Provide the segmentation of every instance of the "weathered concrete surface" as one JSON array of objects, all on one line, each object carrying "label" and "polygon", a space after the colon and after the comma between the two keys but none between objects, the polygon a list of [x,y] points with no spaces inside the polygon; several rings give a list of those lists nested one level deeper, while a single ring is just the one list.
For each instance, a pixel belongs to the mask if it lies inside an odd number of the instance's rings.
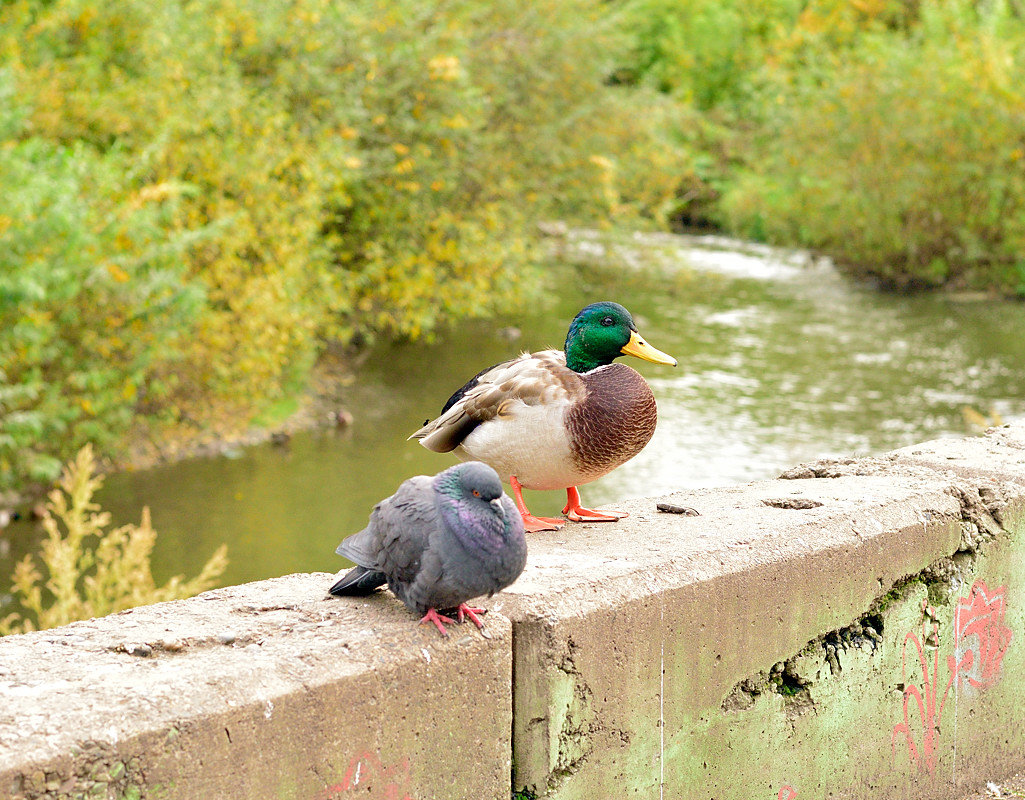
[{"label": "weathered concrete surface", "polygon": [[[624,503],[630,519],[611,525],[584,524],[531,537],[527,571],[513,587],[487,602],[492,611],[487,641],[469,627],[444,642],[385,592],[367,600],[325,598],[328,575],[290,576],[0,642],[0,798],[108,797],[480,800],[509,797],[510,784],[550,798],[806,799],[813,798],[957,798],[993,779],[1025,769],[1025,533],[1025,426],[978,438],[932,442],[872,458],[800,465],[779,480]],[[696,508],[700,517],[659,513],[658,499]]]},{"label": "weathered concrete surface", "polygon": [[1025,425],[1007,426],[990,429],[984,437],[948,438],[922,443],[894,451],[889,457],[897,462],[927,466],[950,477],[958,477],[972,481],[990,479],[998,483],[1011,482],[1025,484]]},{"label": "weathered concrete surface", "polygon": [[[1002,472],[1023,473],[1013,449],[1016,433],[1004,431],[986,440],[956,440],[961,471],[949,470],[943,442],[876,459],[812,465],[789,474],[808,477],[662,497],[699,510],[701,517],[658,514],[653,499],[618,505],[632,513],[629,524],[581,526],[532,538],[528,569],[502,606],[514,622],[514,783],[547,797],[586,798],[603,796],[696,798],[953,797],[993,775],[1008,774],[1025,765],[1025,732],[1011,721],[1025,704],[1023,533],[1024,487]],[[962,629],[955,643],[954,616],[960,606]],[[942,470],[922,454],[943,460]]]},{"label": "weathered concrete surface", "polygon": [[508,621],[493,613],[488,620],[489,640],[468,625],[445,641],[432,629],[417,627],[415,618],[390,595],[344,601],[325,596],[331,575],[298,575],[210,592],[190,600],[156,605],[40,633],[0,638],[0,798],[301,798],[313,800],[350,796],[402,798],[451,796],[452,770],[467,765],[459,781],[470,798],[509,798],[511,701],[510,688],[511,635]]}]

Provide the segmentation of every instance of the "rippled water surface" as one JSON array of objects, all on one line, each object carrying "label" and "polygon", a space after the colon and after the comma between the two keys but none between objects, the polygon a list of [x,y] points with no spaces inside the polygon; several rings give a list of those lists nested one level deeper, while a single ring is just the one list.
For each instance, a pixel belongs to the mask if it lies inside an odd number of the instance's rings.
[{"label": "rippled water surface", "polygon": [[[180,571],[195,572],[220,541],[228,541],[231,564],[226,581],[238,582],[298,571],[335,571],[341,564],[333,552],[338,540],[362,527],[372,506],[410,475],[441,470],[456,459],[428,452],[405,438],[438,411],[451,392],[481,368],[531,348],[561,347],[568,321],[585,303],[614,298],[631,310],[644,338],[680,360],[676,369],[628,359],[650,382],[659,404],[659,426],[651,443],[634,461],[581,491],[585,504],[772,477],[798,461],[830,456],[874,453],[934,437],[978,432],[965,419],[964,407],[1007,421],[1025,416],[1025,306],[1000,302],[961,302],[940,296],[893,297],[845,281],[822,262],[723,240],[648,236],[615,242],[582,234],[551,259],[549,303],[517,318],[462,325],[434,344],[406,343],[381,347],[372,354],[341,401],[355,416],[355,424],[345,431],[300,435],[286,447],[260,446],[229,457],[199,460],[110,478],[100,500],[118,522],[137,521],[141,505],[150,505],[159,537],[155,561],[159,580]],[[565,500],[561,492],[527,492],[528,503],[535,512],[556,514]],[[0,559],[0,576],[9,574],[18,548]],[[515,342],[497,332],[511,325],[523,333]]]}]

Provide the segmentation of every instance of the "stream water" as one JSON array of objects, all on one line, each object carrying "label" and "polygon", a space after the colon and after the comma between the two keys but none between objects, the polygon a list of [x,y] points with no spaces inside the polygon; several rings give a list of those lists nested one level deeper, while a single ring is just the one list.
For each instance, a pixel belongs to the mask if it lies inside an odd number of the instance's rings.
[{"label": "stream water", "polygon": [[[297,571],[334,571],[343,565],[333,550],[340,539],[364,526],[372,505],[412,474],[438,472],[456,459],[428,452],[405,437],[437,413],[449,394],[480,369],[529,349],[561,347],[569,320],[584,305],[598,299],[615,299],[630,309],[644,338],[680,360],[677,369],[626,359],[649,380],[658,401],[659,425],[652,442],[634,461],[581,490],[585,504],[600,505],[624,498],[773,477],[796,462],[830,456],[871,454],[935,437],[979,432],[965,417],[964,407],[1004,421],[1025,416],[1025,305],[993,301],[962,302],[942,295],[891,296],[841,278],[828,264],[802,256],[720,239],[655,235],[616,239],[577,233],[550,259],[548,300],[516,318],[462,324],[432,343],[395,343],[375,349],[340,402],[356,416],[349,429],[295,435],[286,446],[264,445],[224,457],[191,460],[165,467],[110,476],[99,499],[118,524],[138,520],[142,505],[149,505],[159,535],[153,565],[158,581],[181,572],[194,575],[219,543],[228,542],[231,563],[225,581],[233,584]],[[24,549],[35,548],[34,536],[12,535],[9,553],[0,555],[0,586]],[[566,497],[560,492],[527,492],[527,502],[535,513],[557,514]],[[513,326],[522,333],[515,341],[499,333]]]}]

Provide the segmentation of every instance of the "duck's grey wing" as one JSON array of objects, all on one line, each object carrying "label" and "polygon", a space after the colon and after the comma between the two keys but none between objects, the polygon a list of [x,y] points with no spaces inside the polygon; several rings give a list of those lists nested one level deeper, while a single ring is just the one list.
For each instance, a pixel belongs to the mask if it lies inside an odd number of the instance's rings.
[{"label": "duck's grey wing", "polygon": [[379,535],[375,519],[382,504],[388,501],[382,501],[373,510],[369,524],[365,529],[344,539],[336,549],[336,553],[348,559],[358,565],[371,569],[377,569]]},{"label": "duck's grey wing", "polygon": [[356,564],[354,568],[343,575],[329,590],[334,595],[366,595],[387,582],[393,589],[414,580],[420,564],[422,550],[428,540],[431,525],[435,518],[433,486],[428,476],[416,476],[403,482],[395,494],[378,503],[371,513],[369,523],[365,529],[344,539],[335,551]]},{"label": "duck's grey wing", "polygon": [[387,577],[378,567],[379,554],[378,549],[379,537],[374,519],[381,506],[380,502],[372,512],[370,522],[365,529],[344,539],[336,549],[336,553],[354,562],[355,566],[347,572],[329,589],[329,593],[336,596],[358,596],[370,594],[376,589],[387,582]]}]

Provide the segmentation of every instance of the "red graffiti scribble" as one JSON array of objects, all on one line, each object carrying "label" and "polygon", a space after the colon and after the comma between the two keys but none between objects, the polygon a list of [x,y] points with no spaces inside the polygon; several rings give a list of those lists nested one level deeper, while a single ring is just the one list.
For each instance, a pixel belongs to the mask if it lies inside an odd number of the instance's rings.
[{"label": "red graffiti scribble", "polygon": [[[905,636],[902,649],[903,695],[903,722],[893,727],[891,748],[895,754],[898,738],[903,735],[910,761],[923,771],[933,774],[937,765],[940,723],[946,701],[952,687],[957,690],[965,679],[969,685],[980,689],[994,685],[998,679],[1001,661],[1010,643],[1013,633],[1003,622],[1005,613],[1004,595],[1006,587],[1002,586],[990,593],[985,583],[978,579],[967,596],[959,600],[954,617],[954,653],[945,658],[949,674],[942,695],[939,694],[940,674],[939,625],[935,609],[924,600],[922,604],[923,617],[921,638],[912,630]],[[908,654],[909,644],[914,646],[922,673],[921,689],[908,681]],[[918,710],[919,726],[911,726],[912,709]],[[931,666],[926,651],[927,647],[933,649]],[[921,745],[916,740],[916,734],[921,729]]]},{"label": "red graffiti scribble", "polygon": [[[795,790],[789,785],[785,785],[780,788],[777,800],[796,800],[797,796],[798,796]],[[785,797],[784,793],[788,793]]]},{"label": "red graffiti scribble", "polygon": [[365,789],[367,784],[371,784],[371,795],[362,795],[377,800],[415,800],[404,788],[409,783],[410,773],[408,758],[390,767],[385,767],[377,755],[367,751],[352,759],[342,782],[327,787],[317,796],[316,800],[340,800],[344,794],[357,788],[362,783]]},{"label": "red graffiti scribble", "polygon": [[981,579],[972,585],[968,598],[961,598],[955,610],[955,643],[956,653],[964,653],[962,660],[968,659],[963,672],[963,677],[970,686],[981,689],[992,686],[999,680],[1001,663],[1013,636],[1013,631],[1004,622],[1006,608],[1004,595],[1006,586],[999,587],[990,594],[988,587]]}]

